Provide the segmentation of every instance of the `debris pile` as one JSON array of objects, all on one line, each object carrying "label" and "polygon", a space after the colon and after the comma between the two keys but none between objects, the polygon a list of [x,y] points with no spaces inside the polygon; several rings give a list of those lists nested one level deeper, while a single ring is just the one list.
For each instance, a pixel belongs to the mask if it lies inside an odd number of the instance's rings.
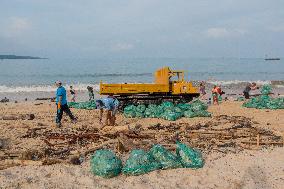
[{"label": "debris pile", "polygon": [[264,109],[284,109],[284,98],[272,98],[268,95],[271,93],[271,86],[269,85],[264,85],[261,90],[261,95],[253,98],[243,104],[243,107],[251,108]]},{"label": "debris pile", "polygon": [[167,120],[174,121],[182,117],[192,118],[195,117],[211,117],[211,115],[207,110],[208,106],[204,103],[199,100],[196,100],[190,104],[186,104],[182,103],[175,105],[171,102],[163,102],[163,103],[159,105],[151,104],[146,107],[146,105],[142,104],[137,106],[133,105],[126,106],[124,109],[124,116],[128,118],[145,118],[143,117],[150,118],[161,118]]},{"label": "debris pile", "polygon": [[121,172],[126,175],[139,175],[147,173],[155,170],[162,169],[188,168],[199,168],[203,167],[204,162],[200,152],[189,147],[184,144],[177,142],[177,150],[175,154],[165,148],[161,145],[155,145],[147,152],[141,149],[135,149],[131,151],[130,155],[126,161],[125,165],[122,169],[122,163],[120,159],[110,150],[97,150],[92,157],[91,162],[91,169],[94,174],[105,178],[109,178],[117,176]]},{"label": "debris pile", "polygon": [[[246,117],[221,115],[222,116],[216,116],[209,120],[196,124],[170,122],[162,124],[160,123],[144,126],[132,123],[127,126],[114,127],[111,129],[106,128],[101,130],[91,127],[73,127],[57,129],[53,129],[47,126],[41,125],[32,128],[28,128],[24,134],[17,137],[23,141],[36,141],[42,145],[31,147],[27,149],[25,145],[17,145],[16,149],[7,144],[11,142],[1,142],[0,161],[0,168],[2,169],[17,165],[19,160],[27,164],[39,163],[43,164],[66,163],[79,164],[87,158],[95,151],[101,149],[110,149],[121,157],[126,157],[133,149],[139,149],[148,152],[155,144],[159,144],[169,151],[178,151],[181,158],[182,167],[191,167],[197,165],[201,165],[199,161],[193,162],[187,161],[185,154],[194,154],[197,158],[199,155],[189,150],[180,153],[184,146],[176,145],[177,140],[192,148],[200,150],[205,154],[215,151],[226,153],[236,153],[244,149],[256,149],[265,146],[283,146],[283,136],[266,129],[255,127],[257,123]],[[143,159],[136,163],[142,167],[143,162],[153,161],[147,157],[144,157],[142,152],[134,152]],[[157,154],[152,156],[158,159],[163,158]],[[131,167],[135,175],[136,167]],[[151,170],[151,168],[144,167],[143,170]],[[144,171],[137,169],[137,174]],[[124,172],[129,174],[129,171],[125,170]],[[4,163],[9,160],[10,164]],[[169,154],[165,156],[171,157]]]},{"label": "debris pile", "polygon": [[90,100],[92,101],[80,102],[68,102],[68,106],[72,108],[81,109],[88,109],[86,110],[96,109],[96,104],[95,100]]}]

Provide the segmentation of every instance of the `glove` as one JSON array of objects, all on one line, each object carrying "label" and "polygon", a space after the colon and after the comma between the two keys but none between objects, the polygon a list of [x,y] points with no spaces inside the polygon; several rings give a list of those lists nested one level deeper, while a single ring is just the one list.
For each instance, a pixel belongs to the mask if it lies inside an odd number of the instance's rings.
[{"label": "glove", "polygon": [[58,103],[57,106],[58,112],[60,112],[61,108],[61,103]]}]

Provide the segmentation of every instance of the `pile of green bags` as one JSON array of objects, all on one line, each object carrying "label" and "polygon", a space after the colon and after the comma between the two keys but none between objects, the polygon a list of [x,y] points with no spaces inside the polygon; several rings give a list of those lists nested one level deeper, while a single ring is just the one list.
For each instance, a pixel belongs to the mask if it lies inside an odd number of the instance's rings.
[{"label": "pile of green bags", "polygon": [[175,105],[171,102],[164,102],[160,105],[150,104],[147,108],[144,104],[136,106],[134,105],[130,105],[125,107],[123,112],[125,117],[130,118],[144,118],[142,117],[151,118],[162,118],[166,120],[174,121],[182,117],[186,117],[190,118],[195,117],[210,117],[211,115],[207,110],[208,106],[204,103],[199,100],[196,100],[190,104],[182,103]]},{"label": "pile of green bags", "polygon": [[186,145],[177,141],[176,153],[172,153],[159,144],[155,145],[147,152],[143,150],[139,149],[132,150],[124,166],[123,167],[121,161],[111,150],[97,150],[92,157],[91,162],[91,169],[93,174],[106,178],[114,177],[120,174],[121,172],[125,175],[130,175],[134,176],[148,173],[155,170],[164,169],[187,168],[193,168],[195,169],[203,167],[204,163],[201,152]]},{"label": "pile of green bags", "polygon": [[91,100],[93,101],[79,102],[69,102],[68,105],[69,107],[79,109],[86,109],[90,110],[92,109],[96,109],[96,104],[95,100]]},{"label": "pile of green bags", "polygon": [[262,95],[259,96],[251,99],[243,104],[243,107],[251,108],[264,109],[284,109],[284,98],[271,98],[268,94],[272,93],[271,92],[271,86],[269,85],[264,85],[261,90]]}]

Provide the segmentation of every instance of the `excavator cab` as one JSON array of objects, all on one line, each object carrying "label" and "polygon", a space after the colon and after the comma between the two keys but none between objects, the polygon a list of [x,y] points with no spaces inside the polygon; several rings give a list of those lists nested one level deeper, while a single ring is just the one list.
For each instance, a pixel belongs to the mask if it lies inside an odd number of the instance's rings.
[{"label": "excavator cab", "polygon": [[184,76],[185,78],[185,72],[180,70],[170,70],[170,68],[169,67],[165,67],[161,69],[156,71],[155,76],[155,83],[158,84],[165,84],[169,85],[169,92],[170,92],[175,95],[176,94],[198,93],[195,87],[193,87],[191,82],[189,82],[185,81]]}]

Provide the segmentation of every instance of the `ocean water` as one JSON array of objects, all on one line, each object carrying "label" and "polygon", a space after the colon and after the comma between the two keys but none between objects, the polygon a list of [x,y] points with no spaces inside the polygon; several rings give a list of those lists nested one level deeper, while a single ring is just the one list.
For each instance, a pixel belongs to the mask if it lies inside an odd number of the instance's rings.
[{"label": "ocean water", "polygon": [[54,81],[60,80],[67,85],[74,85],[78,89],[85,89],[89,84],[97,87],[100,81],[111,83],[122,83],[126,82],[130,83],[145,82],[149,83],[153,81],[153,73],[159,68],[166,66],[178,70],[186,70],[186,78],[192,80],[206,80],[210,82],[218,82],[224,85],[229,84],[247,81],[268,82],[273,80],[280,81],[284,81],[284,62],[282,58],[280,61],[266,61],[261,58],[127,58],[113,58],[75,59],[52,59],[30,60],[0,60],[0,93],[14,92],[55,91]]}]

